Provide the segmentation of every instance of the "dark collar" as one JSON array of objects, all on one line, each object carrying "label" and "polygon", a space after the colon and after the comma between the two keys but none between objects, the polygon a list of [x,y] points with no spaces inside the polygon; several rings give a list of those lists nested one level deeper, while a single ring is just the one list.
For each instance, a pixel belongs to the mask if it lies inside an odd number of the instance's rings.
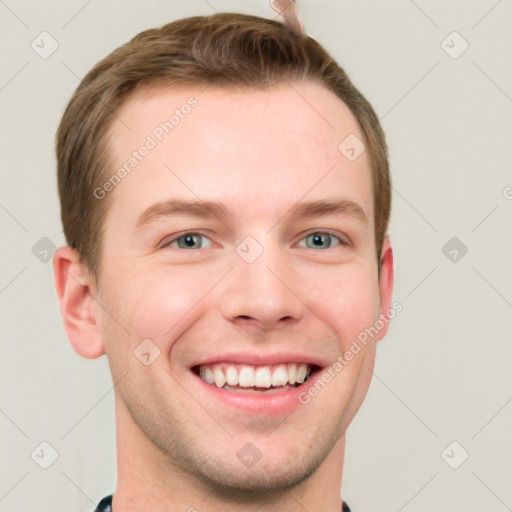
[{"label": "dark collar", "polygon": [[[101,500],[98,505],[95,511],[96,512],[112,512],[112,495],[109,495]],[[348,505],[345,501],[343,501],[342,512],[351,512],[351,511]]]}]

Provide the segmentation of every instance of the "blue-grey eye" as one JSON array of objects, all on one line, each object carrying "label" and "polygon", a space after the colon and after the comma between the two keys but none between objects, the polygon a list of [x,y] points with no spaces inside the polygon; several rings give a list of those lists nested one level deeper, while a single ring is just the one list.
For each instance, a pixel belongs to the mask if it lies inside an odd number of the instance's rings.
[{"label": "blue-grey eye", "polygon": [[342,244],[341,240],[336,236],[329,233],[315,232],[305,237],[303,240],[306,241],[306,247],[316,249],[326,249],[338,245]]},{"label": "blue-grey eye", "polygon": [[[163,246],[171,246],[176,247],[175,243],[179,249],[198,249],[211,246],[211,241],[205,236],[201,234],[197,233],[186,233],[170,241]],[[203,241],[207,241],[206,246]]]}]

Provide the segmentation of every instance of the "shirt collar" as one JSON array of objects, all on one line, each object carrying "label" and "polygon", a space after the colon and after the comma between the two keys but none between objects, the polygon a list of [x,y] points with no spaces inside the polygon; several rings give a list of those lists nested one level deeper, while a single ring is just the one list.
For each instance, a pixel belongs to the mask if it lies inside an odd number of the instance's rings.
[{"label": "shirt collar", "polygon": [[[112,496],[114,495],[109,495],[101,500],[98,505],[95,511],[96,512],[112,512]],[[345,501],[343,501],[342,510],[341,512],[351,512],[351,510],[348,505]]]}]

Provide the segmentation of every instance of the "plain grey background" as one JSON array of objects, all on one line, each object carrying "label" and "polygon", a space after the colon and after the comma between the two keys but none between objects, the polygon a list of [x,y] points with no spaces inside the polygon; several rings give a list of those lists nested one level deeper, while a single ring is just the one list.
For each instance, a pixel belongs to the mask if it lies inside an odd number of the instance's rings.
[{"label": "plain grey background", "polygon": [[[379,342],[374,377],[365,402],[348,430],[342,494],[355,512],[475,511],[500,512],[512,509],[512,313],[512,222],[512,0],[444,0],[335,1],[303,0],[298,5],[306,30],[333,54],[378,113],[388,138],[393,185],[393,210],[389,233],[394,246],[396,279],[394,299],[403,305],[384,341]],[[101,0],[32,1],[0,0],[0,39],[2,46],[0,72],[1,146],[0,219],[2,245],[0,275],[1,354],[0,391],[0,512],[61,512],[93,510],[98,500],[115,489],[115,438],[112,381],[105,356],[93,361],[82,359],[72,350],[63,329],[53,282],[50,247],[64,245],[59,215],[53,138],[64,109],[80,79],[99,60],[139,32],[182,17],[232,11],[277,18],[266,0],[113,1]]]}]

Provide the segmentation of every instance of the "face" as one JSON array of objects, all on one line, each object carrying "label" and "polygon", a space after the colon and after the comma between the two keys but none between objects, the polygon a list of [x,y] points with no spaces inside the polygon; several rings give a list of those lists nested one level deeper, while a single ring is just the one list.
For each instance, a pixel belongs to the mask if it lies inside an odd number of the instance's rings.
[{"label": "face", "polygon": [[[120,181],[109,191],[111,202],[105,221],[98,298],[103,307],[98,310],[100,332],[116,386],[117,427],[149,441],[166,462],[220,489],[275,489],[297,484],[313,474],[348,427],[368,390],[375,358],[375,339],[370,338],[341,370],[332,368],[366,327],[374,325],[391,292],[389,283],[379,283],[374,231],[371,177],[367,152],[350,162],[337,147],[351,133],[363,138],[354,117],[343,103],[320,85],[284,85],[268,91],[240,91],[213,88],[180,90],[156,88],[141,90],[124,105],[110,135],[112,175],[133,157]],[[302,363],[310,374],[305,383],[292,385],[295,362],[299,371]],[[330,366],[332,379],[322,387],[318,384]],[[231,389],[219,388],[227,378]],[[261,391],[274,381],[275,387]],[[307,393],[316,384],[317,392]]]}]

